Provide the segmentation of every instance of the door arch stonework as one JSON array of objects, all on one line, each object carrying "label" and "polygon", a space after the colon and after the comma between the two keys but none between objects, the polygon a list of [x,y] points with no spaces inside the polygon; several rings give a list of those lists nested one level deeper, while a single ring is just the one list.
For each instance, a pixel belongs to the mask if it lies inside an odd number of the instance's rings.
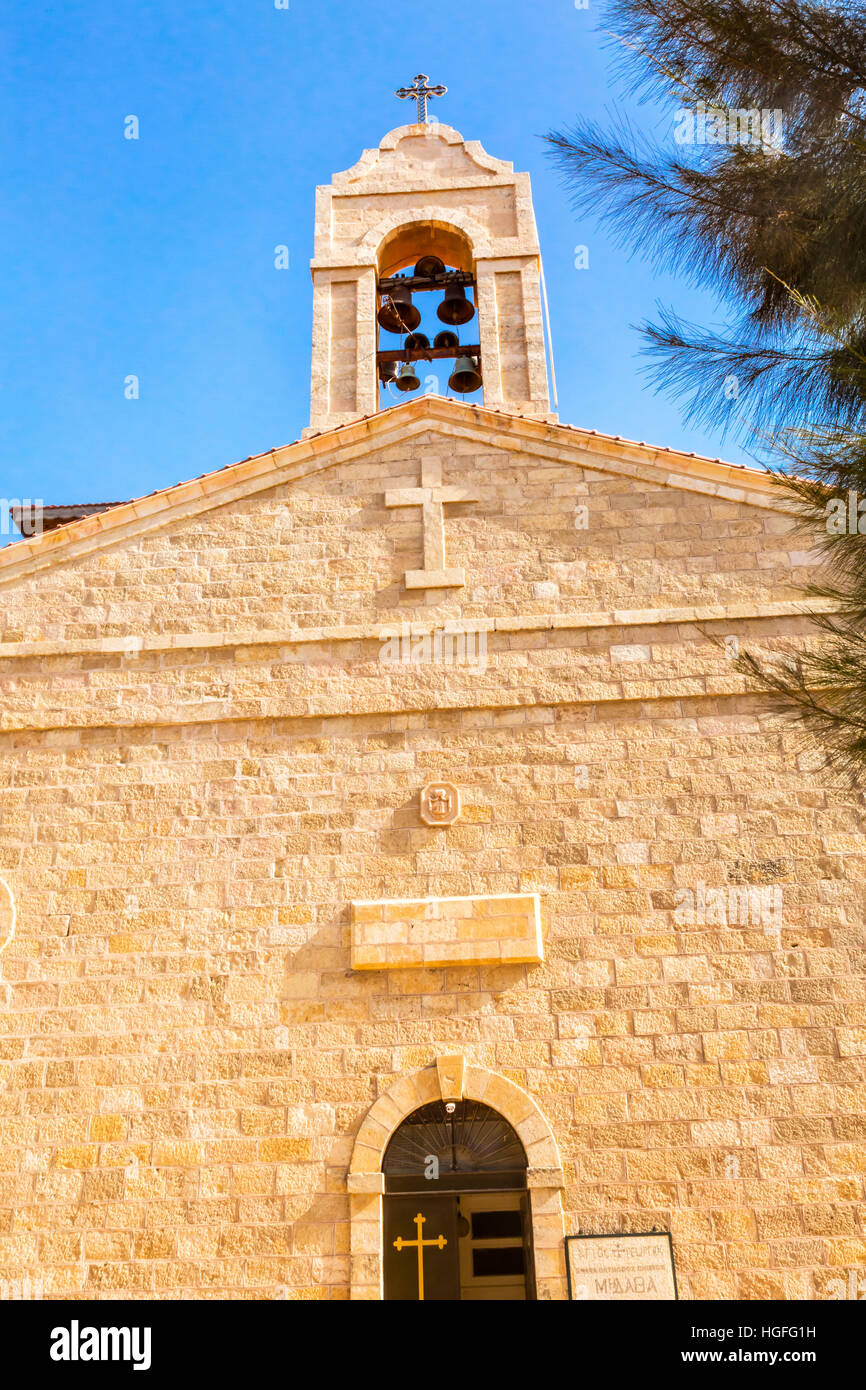
[{"label": "door arch stonework", "polygon": [[[481,1102],[500,1113],[516,1130],[526,1153],[537,1299],[558,1300],[567,1298],[562,1205],[563,1174],[558,1148],[548,1122],[531,1096],[513,1081],[461,1058],[441,1058],[431,1066],[399,1078],[373,1105],[358,1129],[347,1178],[350,1206],[350,1298],[361,1300],[383,1299],[383,1260],[382,1205],[385,1182],[382,1164],[389,1139],[404,1119],[422,1106],[441,1099],[463,1098]],[[452,1085],[443,1091],[443,1077],[459,1074],[461,1097],[455,1097]]]}]

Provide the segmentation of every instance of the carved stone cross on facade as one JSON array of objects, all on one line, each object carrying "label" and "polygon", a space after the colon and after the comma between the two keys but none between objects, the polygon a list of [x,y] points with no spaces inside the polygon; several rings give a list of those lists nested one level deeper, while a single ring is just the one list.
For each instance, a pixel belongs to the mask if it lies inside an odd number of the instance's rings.
[{"label": "carved stone cross on facade", "polygon": [[465,571],[461,568],[445,568],[444,505],[451,503],[476,502],[478,498],[466,489],[442,486],[442,463],[438,460],[425,460],[421,466],[421,487],[390,490],[385,495],[386,507],[421,507],[424,539],[424,569],[407,571],[405,575],[406,589],[460,587],[465,584]]}]

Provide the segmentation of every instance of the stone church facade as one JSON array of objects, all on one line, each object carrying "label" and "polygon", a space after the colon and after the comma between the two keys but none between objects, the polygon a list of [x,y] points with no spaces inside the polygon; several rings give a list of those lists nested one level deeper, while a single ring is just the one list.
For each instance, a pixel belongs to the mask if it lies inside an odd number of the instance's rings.
[{"label": "stone church facade", "polygon": [[[866,1010],[863,985],[864,833],[861,798],[829,783],[817,757],[748,690],[730,663],[737,644],[788,652],[814,639],[800,597],[815,557],[762,473],[559,424],[548,399],[537,242],[528,179],[441,124],[397,129],[317,196],[311,426],[297,442],[160,493],[81,517],[0,551],[0,867],[6,898],[0,934],[0,1276],[60,1297],[379,1299],[389,1295],[389,1267],[415,1230],[391,1239],[389,1207],[431,1177],[388,1162],[417,1114],[500,1128],[519,1171],[523,1285],[458,1274],[463,1296],[567,1298],[565,1236],[670,1231],[680,1298],[824,1299],[866,1263]],[[429,394],[380,410],[376,365],[378,284],[431,253],[474,280],[484,405]]]}]

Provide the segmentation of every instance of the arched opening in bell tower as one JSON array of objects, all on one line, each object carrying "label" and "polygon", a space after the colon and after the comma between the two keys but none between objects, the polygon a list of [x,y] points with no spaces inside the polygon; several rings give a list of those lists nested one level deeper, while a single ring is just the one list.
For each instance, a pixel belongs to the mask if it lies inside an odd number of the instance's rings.
[{"label": "arched opening in bell tower", "polygon": [[380,246],[377,259],[377,314],[378,326],[377,367],[380,409],[386,409],[416,395],[437,394],[480,403],[484,398],[474,254],[471,242],[461,230],[445,222],[428,220],[406,224],[390,232]]}]

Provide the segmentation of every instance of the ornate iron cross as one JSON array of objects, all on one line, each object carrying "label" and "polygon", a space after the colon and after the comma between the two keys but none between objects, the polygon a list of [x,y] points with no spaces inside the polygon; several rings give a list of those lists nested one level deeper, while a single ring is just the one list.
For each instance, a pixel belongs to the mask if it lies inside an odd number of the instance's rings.
[{"label": "ornate iron cross", "polygon": [[423,1251],[425,1247],[436,1247],[441,1251],[447,1244],[447,1240],[442,1234],[434,1239],[422,1239],[422,1228],[427,1219],[419,1212],[414,1219],[417,1231],[417,1240],[409,1240],[399,1237],[393,1243],[399,1254],[404,1249],[417,1248],[419,1301],[424,1301]]},{"label": "ornate iron cross", "polygon": [[409,87],[398,89],[395,95],[401,99],[414,98],[417,103],[417,123],[427,123],[427,106],[428,98],[444,96],[447,92],[447,87],[441,85],[429,88],[427,75],[421,74],[415,77],[413,85]]}]

